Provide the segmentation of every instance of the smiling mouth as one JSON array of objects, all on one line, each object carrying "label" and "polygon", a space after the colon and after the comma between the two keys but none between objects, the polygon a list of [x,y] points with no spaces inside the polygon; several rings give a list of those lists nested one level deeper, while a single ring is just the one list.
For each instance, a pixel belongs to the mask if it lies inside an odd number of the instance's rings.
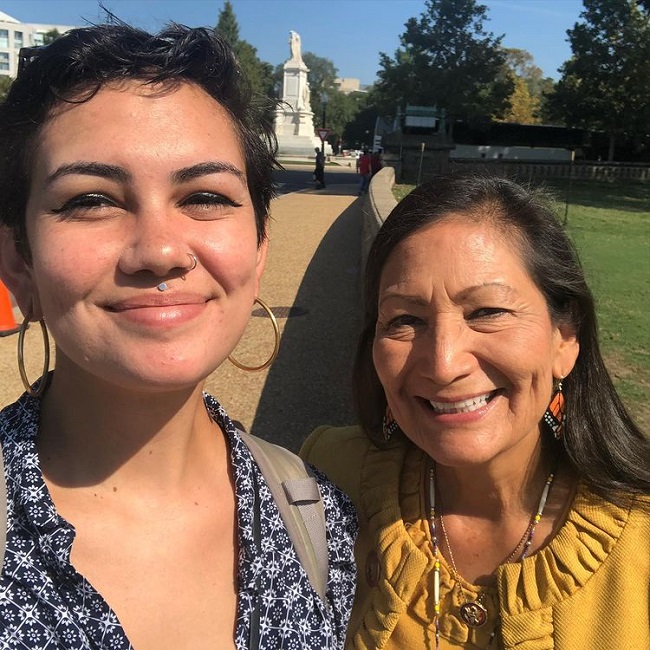
[{"label": "smiling mouth", "polygon": [[446,414],[469,413],[477,410],[483,407],[493,399],[500,391],[497,390],[467,399],[456,402],[437,402],[429,400],[429,403],[435,413],[442,414]]}]

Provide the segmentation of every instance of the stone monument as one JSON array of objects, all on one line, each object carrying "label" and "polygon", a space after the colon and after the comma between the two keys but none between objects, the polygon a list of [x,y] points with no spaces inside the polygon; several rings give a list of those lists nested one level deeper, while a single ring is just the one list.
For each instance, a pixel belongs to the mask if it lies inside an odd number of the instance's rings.
[{"label": "stone monument", "polygon": [[315,157],[314,148],[320,146],[320,139],[316,136],[313,123],[313,114],[310,104],[310,89],[308,79],[309,70],[302,59],[301,52],[301,41],[298,33],[290,30],[290,57],[284,64],[284,71],[281,103],[276,111],[275,120],[275,130],[278,141],[280,154]]}]

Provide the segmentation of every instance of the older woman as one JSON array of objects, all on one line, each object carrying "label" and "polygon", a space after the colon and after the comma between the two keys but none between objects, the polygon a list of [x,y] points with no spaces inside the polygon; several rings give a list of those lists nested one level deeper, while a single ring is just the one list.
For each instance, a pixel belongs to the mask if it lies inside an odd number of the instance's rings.
[{"label": "older woman", "polygon": [[323,600],[312,587],[258,464],[218,401],[202,393],[204,381],[232,352],[250,319],[266,257],[266,226],[276,164],[274,137],[246,90],[230,49],[209,30],[172,27],[155,36],[120,24],[71,31],[47,47],[23,53],[22,69],[0,111],[0,274],[29,321],[46,325],[56,345],[56,367],[0,414],[0,431],[7,483],[8,533],[0,587],[0,646],[4,648],[145,649],[283,647],[341,648],[354,590],[353,537],[356,525],[351,505],[336,488],[318,478],[327,523],[327,589]]},{"label": "older woman", "polygon": [[594,304],[572,246],[553,214],[536,195],[505,179],[462,177],[437,179],[416,189],[393,210],[374,241],[367,266],[364,319],[356,363],[356,399],[362,425],[357,428],[316,430],[302,452],[351,495],[358,508],[361,529],[356,551],[360,581],[348,637],[348,648],[459,648],[577,649],[650,647],[648,580],[650,576],[649,445],[624,408],[611,383],[599,351]]}]

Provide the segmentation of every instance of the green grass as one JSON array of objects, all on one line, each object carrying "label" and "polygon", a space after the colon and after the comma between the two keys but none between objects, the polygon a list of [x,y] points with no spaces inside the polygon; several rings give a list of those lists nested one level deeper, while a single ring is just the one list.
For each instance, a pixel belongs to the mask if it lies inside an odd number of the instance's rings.
[{"label": "green grass", "polygon": [[[642,429],[650,433],[650,291],[650,186],[641,184],[574,181],[569,189],[567,182],[555,182],[548,186],[558,199],[558,212],[561,218],[567,217],[567,229],[579,252],[588,282],[596,299],[601,346],[609,370],[622,397]],[[393,192],[398,200],[410,192],[414,186],[396,185]]]}]

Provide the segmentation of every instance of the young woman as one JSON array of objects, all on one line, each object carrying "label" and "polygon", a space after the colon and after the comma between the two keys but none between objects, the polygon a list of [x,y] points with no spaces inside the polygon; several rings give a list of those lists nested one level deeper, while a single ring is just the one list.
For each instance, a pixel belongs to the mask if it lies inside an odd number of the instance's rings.
[{"label": "young woman", "polygon": [[56,366],[0,414],[0,431],[7,483],[8,519],[6,553],[0,584],[0,646],[4,648],[144,649],[282,647],[341,648],[354,589],[352,546],[356,523],[350,504],[336,488],[318,479],[325,510],[329,572],[325,601],[312,588],[261,471],[218,401],[202,392],[205,378],[228,357],[244,332],[258,294],[266,255],[266,226],[276,164],[274,138],[246,90],[230,49],[210,31],[174,26],[155,36],[123,25],[105,25],[71,31],[47,47],[23,53],[22,69],[0,111],[0,276],[15,296],[28,322],[46,324],[56,346]]}]

